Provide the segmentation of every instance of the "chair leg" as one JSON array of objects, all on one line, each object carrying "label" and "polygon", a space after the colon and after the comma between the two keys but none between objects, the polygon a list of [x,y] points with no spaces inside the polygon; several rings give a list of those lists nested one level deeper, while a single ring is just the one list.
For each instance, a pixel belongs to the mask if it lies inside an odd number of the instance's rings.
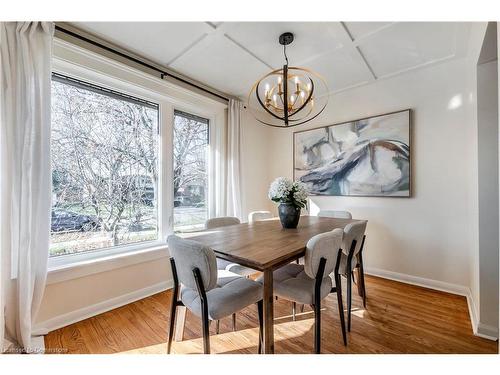
[{"label": "chair leg", "polygon": [[262,336],[263,326],[263,302],[262,300],[257,302],[258,311],[259,327],[259,337],[258,350],[258,354],[262,354],[262,342],[263,334]]},{"label": "chair leg", "polygon": [[321,303],[319,302],[313,306],[314,308],[315,319],[314,340],[314,349],[316,354],[320,354],[321,352]]},{"label": "chair leg", "polygon": [[302,314],[304,311],[305,305],[303,304],[302,303],[301,307],[302,308],[300,309]]},{"label": "chair leg", "polygon": [[296,302],[292,302],[292,320],[295,321],[296,321]]},{"label": "chair leg", "polygon": [[346,279],[347,285],[347,312],[348,316],[347,317],[347,329],[349,333],[351,330],[351,317],[352,297],[352,288],[351,271],[349,271],[347,277],[347,281]]},{"label": "chair leg", "polygon": [[216,320],[216,334],[218,335],[220,331],[220,320]]},{"label": "chair leg", "polygon": [[210,339],[209,334],[210,336],[209,326],[209,322],[208,313],[207,309],[202,307],[202,326],[203,342],[204,354],[210,354]]},{"label": "chair leg", "polygon": [[177,296],[173,295],[172,298],[171,310],[170,315],[169,330],[168,339],[167,352],[169,355],[171,351],[171,347],[174,333],[175,326],[176,312],[177,306],[176,301],[174,298]]},{"label": "chair leg", "polygon": [[363,303],[363,307],[366,308],[366,291],[364,275],[364,270],[362,256],[361,251],[359,254],[359,262],[360,264],[359,269],[360,281],[362,292]]},{"label": "chair leg", "polygon": [[232,316],[232,326],[233,332],[236,331],[236,313],[233,313]]},{"label": "chair leg", "polygon": [[343,306],[342,293],[341,276],[340,275],[336,275],[336,281],[335,279],[336,287],[336,291],[338,303],[339,316],[340,318],[342,333],[344,345],[347,345],[346,329],[345,324],[344,310]]}]

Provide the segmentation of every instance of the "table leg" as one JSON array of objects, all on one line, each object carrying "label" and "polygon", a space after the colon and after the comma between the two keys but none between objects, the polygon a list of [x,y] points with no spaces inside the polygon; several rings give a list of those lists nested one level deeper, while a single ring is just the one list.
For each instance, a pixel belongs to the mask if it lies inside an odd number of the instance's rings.
[{"label": "table leg", "polygon": [[274,329],[273,292],[273,270],[264,270],[263,297],[263,323],[264,327],[263,332],[263,344],[264,354],[274,354]]}]

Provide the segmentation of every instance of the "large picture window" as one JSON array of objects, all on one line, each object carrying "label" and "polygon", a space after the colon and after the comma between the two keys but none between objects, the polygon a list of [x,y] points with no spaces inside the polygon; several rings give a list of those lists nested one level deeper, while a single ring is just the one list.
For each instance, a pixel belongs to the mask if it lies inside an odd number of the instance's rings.
[{"label": "large picture window", "polygon": [[52,130],[51,151],[53,188],[50,255],[55,256],[77,253],[158,239],[158,209],[159,105],[100,87],[55,74],[52,81]]},{"label": "large picture window", "polygon": [[174,111],[174,131],[173,143],[174,149],[173,156],[174,160],[173,171],[174,199],[174,231],[179,232],[196,230],[202,228],[208,216],[208,162],[209,140],[209,120],[204,118],[180,111]]}]

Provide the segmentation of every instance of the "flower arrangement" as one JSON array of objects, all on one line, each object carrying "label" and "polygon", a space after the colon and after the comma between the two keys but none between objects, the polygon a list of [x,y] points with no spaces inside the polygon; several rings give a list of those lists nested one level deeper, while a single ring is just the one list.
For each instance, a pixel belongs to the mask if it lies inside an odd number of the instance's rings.
[{"label": "flower arrangement", "polygon": [[306,207],[308,192],[305,184],[301,182],[292,180],[284,177],[279,177],[271,183],[268,195],[271,200],[278,203],[291,204],[298,208],[302,208]]}]

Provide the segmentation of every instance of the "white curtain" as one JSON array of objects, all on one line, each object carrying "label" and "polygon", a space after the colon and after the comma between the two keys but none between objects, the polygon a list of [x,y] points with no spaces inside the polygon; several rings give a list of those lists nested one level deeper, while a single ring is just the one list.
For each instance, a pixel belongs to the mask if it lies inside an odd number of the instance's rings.
[{"label": "white curtain", "polygon": [[226,191],[226,214],[229,216],[234,216],[242,219],[241,173],[241,114],[243,105],[242,105],[241,101],[230,99],[228,109],[227,154],[227,168]]},{"label": "white curtain", "polygon": [[54,24],[46,22],[2,22],[0,26],[0,205],[1,224],[0,251],[1,270],[0,343],[4,351],[9,341],[19,349],[28,351],[40,349],[33,345],[32,328],[42,298],[46,280],[49,245],[51,194],[50,135],[51,61]]}]

